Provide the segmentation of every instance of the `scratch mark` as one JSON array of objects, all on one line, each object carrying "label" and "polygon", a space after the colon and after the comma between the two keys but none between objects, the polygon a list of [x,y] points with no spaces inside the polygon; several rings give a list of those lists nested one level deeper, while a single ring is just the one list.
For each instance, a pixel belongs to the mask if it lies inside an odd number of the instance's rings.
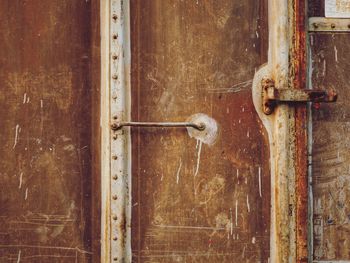
[{"label": "scratch mark", "polygon": [[253,81],[252,82],[252,79],[238,83],[235,84],[228,88],[216,88],[208,89],[209,93],[236,93],[245,90],[249,90],[251,87]]},{"label": "scratch mark", "polygon": [[180,163],[177,171],[176,180],[177,185],[179,183],[179,179],[180,173],[182,166],[182,160],[180,157]]},{"label": "scratch mark", "polygon": [[17,259],[17,263],[19,263],[21,260],[21,250],[19,250]]},{"label": "scratch mark", "polygon": [[261,181],[261,168],[260,166],[258,170],[259,180],[259,194],[261,198],[262,196]]},{"label": "scratch mark", "polygon": [[14,142],[13,149],[16,147],[18,140],[19,135],[19,131],[20,127],[19,124],[17,124],[15,130],[15,138]]},{"label": "scratch mark", "polygon": [[23,176],[23,172],[20,173],[19,184],[19,188],[20,190],[22,186]]},{"label": "scratch mark", "polygon": [[27,200],[28,196],[28,188],[26,188],[25,193],[25,198],[23,199]]},{"label": "scratch mark", "polygon": [[[196,170],[194,176],[197,176],[198,172],[199,172],[200,158],[202,146],[202,141],[199,141],[198,151],[197,158],[197,163]],[[198,140],[197,141],[198,143]]]},{"label": "scratch mark", "polygon": [[247,193],[246,201],[247,205],[247,210],[249,214],[250,211],[250,207],[249,200],[249,196]]},{"label": "scratch mark", "polygon": [[24,92],[23,99],[23,104],[25,104],[27,99],[26,95],[27,96],[26,92],[25,94]]},{"label": "scratch mark", "polygon": [[235,224],[237,227],[238,223],[238,200],[236,200],[235,205]]},{"label": "scratch mark", "polygon": [[233,234],[233,219],[232,210],[230,207],[230,231],[231,237]]},{"label": "scratch mark", "polygon": [[338,62],[338,51],[336,46],[334,46],[334,47],[335,61]]}]

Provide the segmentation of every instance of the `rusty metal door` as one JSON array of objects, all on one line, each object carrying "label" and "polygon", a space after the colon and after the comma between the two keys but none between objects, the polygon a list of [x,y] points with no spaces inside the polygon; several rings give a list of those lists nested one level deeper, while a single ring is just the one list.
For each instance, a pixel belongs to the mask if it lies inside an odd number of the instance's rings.
[{"label": "rusty metal door", "polygon": [[[110,0],[102,4],[102,88],[102,104],[106,112],[102,112],[102,123],[110,123],[111,127],[102,127],[102,216],[103,238],[102,257],[105,261],[125,262],[307,262],[307,148],[306,103],[315,95],[296,90],[305,88],[306,77],[305,20],[305,2],[272,0],[266,1],[180,1],[161,0],[147,1],[132,1]],[[263,95],[263,83],[271,83],[266,87],[267,94]],[[319,92],[316,97],[327,97],[324,92]]]},{"label": "rusty metal door", "polygon": [[[307,37],[306,2],[301,0],[191,0],[19,1],[1,1],[0,95],[2,127],[1,131],[0,262],[283,262],[304,262],[316,260],[349,260],[348,221],[346,195],[348,164],[346,150],[338,139],[347,135],[346,102],[338,112],[333,106],[323,106],[312,114],[315,122],[312,132],[310,123],[311,109],[305,102],[333,100],[332,94],[324,91],[327,83],[338,82],[340,92],[346,94],[346,45],[341,44],[348,35],[314,33],[322,30],[348,32],[348,20],[310,20],[310,77],[312,85],[307,80]],[[325,0],[334,5],[325,12],[333,16],[337,6],[348,8],[347,1]],[[321,15],[325,7],[310,0],[310,16]],[[332,153],[325,153],[325,134],[335,141]],[[312,138],[314,134],[314,167],[310,170]],[[315,184],[313,190],[309,184],[308,172],[312,173]],[[322,90],[304,91],[308,85]],[[323,165],[326,158],[331,166]]]},{"label": "rusty metal door", "polygon": [[1,144],[0,179],[0,262],[98,262],[100,251],[100,171],[99,108],[100,95],[99,88],[99,2],[62,0],[56,1],[40,1],[5,0],[0,2],[0,88]]},{"label": "rusty metal door", "polygon": [[233,258],[249,262],[267,262],[269,257],[270,217],[270,176],[268,138],[265,130],[254,108],[251,89],[254,73],[267,59],[267,20],[265,1],[132,1],[130,14],[131,28],[131,119],[137,121],[181,121],[188,120],[202,122],[206,125],[206,130],[197,132],[192,129],[131,128],[132,152],[132,198],[131,243],[133,262],[233,262]]}]

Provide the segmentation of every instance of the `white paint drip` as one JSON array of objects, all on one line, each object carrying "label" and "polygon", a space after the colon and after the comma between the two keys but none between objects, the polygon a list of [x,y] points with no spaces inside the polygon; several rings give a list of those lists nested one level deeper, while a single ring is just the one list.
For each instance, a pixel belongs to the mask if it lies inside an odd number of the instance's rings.
[{"label": "white paint drip", "polygon": [[200,160],[202,145],[202,141],[199,141],[199,144],[197,158],[197,164],[196,169],[194,175],[195,176],[197,176],[198,172],[199,172]]},{"label": "white paint drip", "polygon": [[260,166],[258,170],[259,180],[259,194],[261,198],[262,196],[261,181],[261,168]]},{"label": "white paint drip", "polygon": [[238,226],[238,200],[236,200],[235,205],[235,225]]},{"label": "white paint drip", "polygon": [[13,149],[16,147],[18,140],[19,135],[19,131],[20,127],[19,124],[17,124],[15,130],[15,138],[14,142]]},{"label": "white paint drip", "polygon": [[179,183],[179,179],[180,173],[182,166],[182,160],[180,157],[180,163],[177,171],[176,178],[176,183],[178,184]]},{"label": "white paint drip", "polygon": [[19,250],[18,254],[17,263],[20,263],[21,259],[21,250]]},{"label": "white paint drip", "polygon": [[21,189],[23,180],[23,172],[21,172],[19,180],[19,189]]},{"label": "white paint drip", "polygon": [[248,213],[250,213],[250,209],[249,198],[248,193],[246,197],[247,209]]}]

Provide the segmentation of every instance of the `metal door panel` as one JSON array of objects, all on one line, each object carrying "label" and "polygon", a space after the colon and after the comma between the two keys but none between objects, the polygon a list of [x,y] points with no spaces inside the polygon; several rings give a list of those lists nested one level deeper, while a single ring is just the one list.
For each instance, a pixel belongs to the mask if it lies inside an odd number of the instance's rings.
[{"label": "metal door panel", "polygon": [[[99,22],[95,13],[91,14],[93,8],[99,9],[97,2],[92,4],[87,1],[58,1],[0,1],[0,39],[0,87],[1,144],[0,177],[0,262],[97,262],[99,258],[100,214],[98,210],[100,197],[99,182],[99,139],[98,132],[99,98],[98,28]],[[92,61],[96,63],[97,67],[92,65]]]},{"label": "metal door panel", "polygon": [[204,113],[214,118],[219,126],[219,135],[214,145],[210,146],[188,136],[186,129],[154,129],[132,128],[132,244],[133,262],[257,262],[267,262],[269,257],[270,190],[269,152],[267,135],[254,109],[251,94],[252,79],[257,68],[266,61],[266,16],[262,12],[267,9],[262,1],[146,1],[131,1],[131,94],[132,98],[131,113],[133,121],[182,121],[196,113]]},{"label": "metal door panel", "polygon": [[350,39],[349,34],[322,34],[318,33],[311,36],[312,67],[312,85],[322,87],[331,87],[335,88],[339,94],[339,99],[336,105],[323,105],[313,109],[313,170],[312,174],[313,186],[313,190],[314,258],[318,260],[350,260],[349,217],[350,213],[349,200],[349,169],[350,157],[348,152],[350,127],[349,124],[350,109],[348,103],[349,93],[348,84],[350,80],[348,72],[350,45],[348,44]]}]

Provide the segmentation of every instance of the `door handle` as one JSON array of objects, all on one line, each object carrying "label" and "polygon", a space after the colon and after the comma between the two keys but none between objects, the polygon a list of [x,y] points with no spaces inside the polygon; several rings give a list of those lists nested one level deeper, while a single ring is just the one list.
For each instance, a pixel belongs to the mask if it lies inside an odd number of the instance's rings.
[{"label": "door handle", "polygon": [[129,122],[116,122],[111,125],[112,130],[118,130],[128,126],[131,127],[135,127],[156,128],[182,128],[180,127],[187,128],[193,128],[200,131],[204,131],[206,127],[204,123],[201,123],[197,124],[193,122],[135,122],[131,121]]}]

